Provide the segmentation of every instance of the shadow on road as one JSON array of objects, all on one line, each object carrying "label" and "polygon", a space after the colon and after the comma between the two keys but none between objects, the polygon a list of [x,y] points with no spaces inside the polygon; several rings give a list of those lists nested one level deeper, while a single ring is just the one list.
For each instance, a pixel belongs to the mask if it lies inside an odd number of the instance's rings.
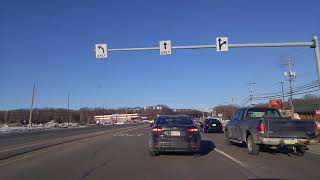
[{"label": "shadow on road", "polygon": [[294,153],[287,149],[274,148],[266,147],[262,147],[264,146],[260,147],[260,151],[263,152],[268,153],[274,155],[280,154],[285,155],[290,157],[293,156],[300,156],[295,154]]},{"label": "shadow on road", "polygon": [[208,140],[202,140],[200,146],[200,152],[198,154],[187,152],[162,152],[161,155],[173,155],[190,156],[196,155],[199,156],[203,156],[208,154],[212,151],[213,151],[216,146],[215,145],[212,141]]},{"label": "shadow on road", "polygon": [[215,149],[216,146],[215,145],[212,141],[208,140],[203,140],[201,141],[200,150],[200,156],[203,156],[208,154]]},{"label": "shadow on road", "polygon": [[[260,146],[260,152],[272,154],[270,155],[279,155],[277,154],[282,155],[280,154],[285,155],[290,157],[295,156],[300,156],[302,155],[293,154],[290,150],[277,148],[272,147]],[[238,147],[240,148],[244,148],[246,150],[247,147],[245,143],[232,143],[233,145]]]}]

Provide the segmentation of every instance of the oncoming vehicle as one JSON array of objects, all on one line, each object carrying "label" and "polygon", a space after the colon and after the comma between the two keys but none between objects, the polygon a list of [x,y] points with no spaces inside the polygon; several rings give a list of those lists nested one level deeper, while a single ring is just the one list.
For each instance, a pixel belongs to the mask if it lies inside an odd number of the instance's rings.
[{"label": "oncoming vehicle", "polygon": [[155,123],[152,127],[149,140],[149,147],[150,155],[154,156],[158,155],[162,152],[186,152],[199,153],[201,140],[200,134],[198,128],[194,124],[191,118],[187,116],[183,116],[179,115],[180,116],[160,116],[156,118]]},{"label": "oncoming vehicle", "polygon": [[209,119],[205,119],[204,118],[203,123],[200,124],[200,130],[205,133],[212,132],[217,132],[221,133],[223,132],[223,128],[222,124],[219,119],[213,118],[207,118]]}]

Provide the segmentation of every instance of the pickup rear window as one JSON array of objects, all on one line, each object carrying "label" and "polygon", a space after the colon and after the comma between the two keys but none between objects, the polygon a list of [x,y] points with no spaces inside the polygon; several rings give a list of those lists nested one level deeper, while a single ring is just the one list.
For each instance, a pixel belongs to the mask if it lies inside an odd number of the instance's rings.
[{"label": "pickup rear window", "polygon": [[276,118],[281,117],[281,116],[277,110],[273,109],[249,109],[246,114],[246,117],[255,118],[263,118],[261,117],[268,118]]}]

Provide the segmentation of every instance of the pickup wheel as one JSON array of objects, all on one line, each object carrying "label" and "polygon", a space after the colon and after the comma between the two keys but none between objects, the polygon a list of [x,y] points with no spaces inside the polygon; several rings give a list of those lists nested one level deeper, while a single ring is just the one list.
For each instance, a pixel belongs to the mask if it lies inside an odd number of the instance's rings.
[{"label": "pickup wheel", "polygon": [[248,153],[252,155],[258,155],[259,153],[259,145],[255,144],[254,140],[252,136],[253,135],[249,135],[247,138],[247,145]]},{"label": "pickup wheel", "polygon": [[232,142],[230,140],[229,134],[227,130],[226,129],[224,133],[225,137],[225,144],[228,145],[232,145]]},{"label": "pickup wheel", "polygon": [[304,147],[295,147],[295,150],[293,150],[292,154],[296,156],[304,156],[304,155],[306,152],[306,148]]}]

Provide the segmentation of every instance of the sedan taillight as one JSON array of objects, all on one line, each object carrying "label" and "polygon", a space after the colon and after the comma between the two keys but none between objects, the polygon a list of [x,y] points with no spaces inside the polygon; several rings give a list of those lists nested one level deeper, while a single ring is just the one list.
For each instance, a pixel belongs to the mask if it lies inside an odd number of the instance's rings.
[{"label": "sedan taillight", "polygon": [[163,128],[159,128],[155,127],[157,128],[152,128],[152,132],[159,135],[163,134],[164,130]]},{"label": "sedan taillight", "polygon": [[190,127],[192,128],[188,128],[187,131],[190,135],[191,134],[199,132],[199,129],[196,127]]}]

